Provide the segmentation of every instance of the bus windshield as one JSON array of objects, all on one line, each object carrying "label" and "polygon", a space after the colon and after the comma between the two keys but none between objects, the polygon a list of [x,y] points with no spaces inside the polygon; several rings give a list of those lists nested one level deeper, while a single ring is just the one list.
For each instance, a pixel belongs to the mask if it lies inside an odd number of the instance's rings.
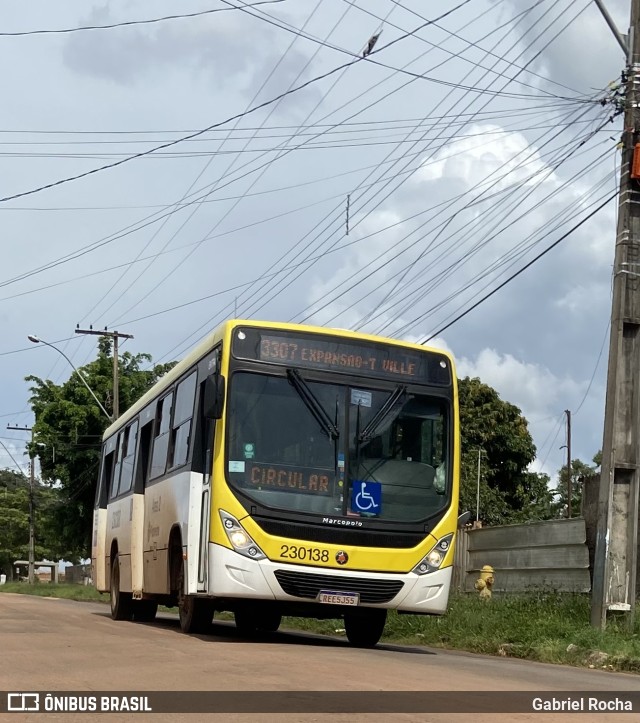
[{"label": "bus windshield", "polygon": [[[287,377],[236,371],[232,378],[228,406],[228,439],[227,478],[232,486],[266,508],[334,516],[339,515],[403,522],[415,522],[425,519],[446,507],[449,497],[448,431],[449,408],[447,400],[412,393],[392,385],[383,390],[304,380],[304,386],[310,393],[311,405],[302,388]],[[318,411],[336,428],[337,434],[329,434],[318,421]]]}]

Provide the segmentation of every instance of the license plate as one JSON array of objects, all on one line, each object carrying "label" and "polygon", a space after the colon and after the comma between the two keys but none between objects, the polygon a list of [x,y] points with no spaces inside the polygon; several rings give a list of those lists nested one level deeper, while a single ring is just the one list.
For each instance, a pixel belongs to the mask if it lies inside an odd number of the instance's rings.
[{"label": "license plate", "polygon": [[357,606],[359,603],[359,594],[356,593],[326,590],[321,590],[318,594],[317,600],[322,603],[328,604]]}]

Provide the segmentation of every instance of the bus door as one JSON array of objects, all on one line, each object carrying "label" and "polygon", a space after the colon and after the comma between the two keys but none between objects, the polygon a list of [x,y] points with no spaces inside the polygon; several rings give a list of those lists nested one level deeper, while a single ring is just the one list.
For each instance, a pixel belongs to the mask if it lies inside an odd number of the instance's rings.
[{"label": "bus door", "polygon": [[193,511],[194,520],[190,519],[190,529],[193,522],[193,529],[198,531],[197,540],[195,535],[190,539],[193,543],[193,551],[189,549],[189,556],[193,561],[197,561],[197,570],[192,568],[190,572],[198,583],[189,585],[191,592],[208,592],[208,550],[210,534],[210,523],[212,492],[211,477],[212,473],[215,432],[215,420],[207,415],[206,407],[209,395],[208,391],[212,381],[208,377],[201,382],[199,391],[198,436],[198,449],[194,450],[194,458],[193,470],[201,474],[194,474],[194,482],[199,482],[199,489],[193,491],[198,497],[199,504],[194,506]]}]

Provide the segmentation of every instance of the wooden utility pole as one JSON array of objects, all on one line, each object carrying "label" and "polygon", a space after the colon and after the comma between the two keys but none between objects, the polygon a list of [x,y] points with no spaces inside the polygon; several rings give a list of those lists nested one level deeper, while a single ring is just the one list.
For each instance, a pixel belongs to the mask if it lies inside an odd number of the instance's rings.
[{"label": "wooden utility pole", "polygon": [[11,425],[7,425],[7,430],[31,432],[31,445],[29,450],[30,464],[29,493],[29,541],[28,564],[28,581],[31,586],[35,583],[35,502],[34,498],[35,490],[35,460],[34,437],[33,427]]},{"label": "wooden utility pole", "polygon": [[630,32],[627,37],[621,36],[621,46],[628,48],[627,67],[622,79],[625,88],[619,207],[613,273],[613,295],[603,443],[593,580],[591,622],[594,627],[605,628],[608,611],[620,611],[625,614],[629,625],[633,624],[636,589],[636,564],[637,558],[640,444],[640,186],[633,173],[634,152],[638,164],[640,152],[635,149],[640,140],[640,0],[631,0]]},{"label": "wooden utility pole", "polygon": [[114,422],[119,416],[119,372],[118,351],[119,339],[134,339],[133,335],[123,333],[116,331],[109,331],[105,328],[103,331],[95,330],[90,326],[88,330],[76,328],[74,333],[94,335],[111,338],[113,342],[113,401],[112,418]]},{"label": "wooden utility pole", "polygon": [[567,429],[567,501],[567,518],[572,518],[572,479],[571,434],[571,411],[565,409]]}]

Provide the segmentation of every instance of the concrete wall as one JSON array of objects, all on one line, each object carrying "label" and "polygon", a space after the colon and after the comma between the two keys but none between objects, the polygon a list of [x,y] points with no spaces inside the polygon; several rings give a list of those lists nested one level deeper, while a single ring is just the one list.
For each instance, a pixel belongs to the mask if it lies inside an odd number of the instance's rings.
[{"label": "concrete wall", "polygon": [[459,590],[472,591],[480,570],[485,565],[493,566],[495,573],[494,591],[511,592],[523,592],[543,589],[564,592],[590,592],[591,585],[585,523],[581,517],[568,520],[556,520],[526,524],[510,525],[462,531],[459,536],[456,552],[454,583]]}]

